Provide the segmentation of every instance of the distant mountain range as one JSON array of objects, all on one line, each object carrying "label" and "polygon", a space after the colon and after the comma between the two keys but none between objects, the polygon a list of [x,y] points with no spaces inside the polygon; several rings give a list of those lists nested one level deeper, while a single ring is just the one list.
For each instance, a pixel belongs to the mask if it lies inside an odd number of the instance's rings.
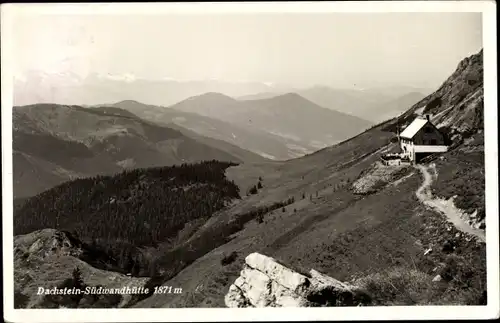
[{"label": "distant mountain range", "polygon": [[[432,90],[423,88],[398,87],[375,88],[360,90],[336,89],[324,86],[317,86],[305,89],[298,89],[296,93],[320,106],[347,114],[359,117],[374,123],[385,121],[401,113],[411,106],[425,97]],[[240,100],[250,100],[267,99],[285,94],[276,92],[263,92],[239,97]]]},{"label": "distant mountain range", "polygon": [[216,160],[236,162],[251,161],[264,161],[263,157],[227,143],[203,137],[176,126],[176,129],[158,125],[141,119],[128,111],[113,107],[105,107],[90,109],[77,106],[67,106],[51,104],[39,104],[21,107],[15,107],[13,112],[14,192],[15,197],[30,196],[70,179],[101,174],[112,174],[126,169],[170,165],[216,159]]},{"label": "distant mountain range", "polygon": [[350,137],[371,126],[371,122],[336,111],[324,108],[306,99],[295,93],[289,93],[270,98],[257,100],[237,100],[218,93],[207,93],[180,102],[170,107],[180,111],[194,113],[221,120],[232,124],[281,137],[287,139],[289,148],[294,147],[301,149],[306,153],[337,143]]},{"label": "distant mountain range", "polygon": [[113,105],[132,112],[146,119],[157,122],[173,123],[208,137],[226,141],[271,159],[282,160],[302,156],[346,139],[371,126],[370,122],[346,114],[323,108],[309,101],[294,93],[289,93],[266,99],[256,100],[237,100],[220,93],[210,92],[184,100],[167,108],[142,104],[134,101],[123,101]]},{"label": "distant mountain range", "polygon": [[317,104],[327,108],[332,109],[360,117],[375,123],[384,121],[398,114],[425,97],[430,90],[406,88],[391,88],[352,90],[341,90],[318,86],[298,92],[299,94]]},{"label": "distant mountain range", "polygon": [[[322,85],[299,90],[285,85],[254,82],[229,82],[218,80],[194,81],[178,81],[169,79],[151,80],[95,74],[82,78],[71,73],[55,74],[32,71],[15,79],[14,100],[17,105],[33,102],[40,104],[14,108],[14,157],[18,161],[16,181],[28,191],[20,195],[30,195],[68,179],[95,174],[116,172],[128,167],[139,167],[157,165],[169,165],[186,161],[198,161],[211,157],[231,161],[259,162],[266,159],[283,160],[300,157],[349,138],[379,122],[398,115],[423,98],[426,90],[407,87],[390,87],[360,90],[333,89]],[[42,146],[52,153],[53,147],[71,147],[69,157],[61,155],[59,160],[53,160],[37,149]],[[157,142],[137,129],[145,126],[161,128],[168,138]],[[38,178],[32,185],[21,184],[32,182],[33,175]],[[122,98],[135,98],[124,102]],[[51,102],[66,104],[71,106],[58,105]],[[92,108],[93,114],[84,107]],[[92,141],[92,132],[97,139]]]},{"label": "distant mountain range", "polygon": [[199,135],[232,144],[270,159],[284,160],[294,157],[303,155],[303,151],[297,151],[287,147],[287,139],[279,136],[249,128],[239,126],[213,118],[208,117],[201,115],[153,105],[148,105],[135,101],[127,100],[113,104],[113,106],[129,111],[137,115],[146,120],[164,124],[172,128],[181,127]]},{"label": "distant mountain range", "polygon": [[321,107],[293,93],[262,100],[237,100],[219,93],[211,92],[184,100],[168,108],[143,104],[135,101],[123,101],[110,105],[86,107],[72,105],[40,104],[15,107],[13,114],[14,192],[16,197],[30,196],[70,179],[105,174],[113,174],[127,169],[171,165],[212,159],[235,162],[261,162],[269,159],[284,160],[305,155],[348,138],[371,126],[370,122]]},{"label": "distant mountain range", "polygon": [[267,99],[293,92],[320,106],[375,122],[379,122],[379,115],[388,116],[392,111],[392,101],[397,101],[401,98],[411,93],[422,93],[421,98],[433,91],[431,89],[403,86],[391,86],[362,89],[341,89],[324,86],[316,86],[305,88],[299,88],[287,85],[266,83],[261,82],[209,80],[180,81],[169,79],[148,80],[126,75],[121,76],[92,74],[85,78],[69,73],[54,74],[37,71],[31,71],[15,78],[14,87],[14,105],[25,105],[39,103],[54,103],[74,105],[90,106],[127,100],[134,100],[148,105],[169,106],[192,97],[211,92],[220,93],[241,100],[254,100]]},{"label": "distant mountain range", "polygon": [[[14,302],[21,308],[68,306],[68,299],[35,296],[37,287],[49,278],[54,286],[67,286],[80,281],[71,278],[75,265],[82,269],[81,279],[85,285],[155,287],[182,286],[182,294],[151,294],[101,301],[68,297],[72,307],[198,308],[203,307],[224,307],[226,294],[245,268],[245,258],[254,251],[273,257],[282,267],[315,269],[335,279],[335,283],[354,282],[366,292],[372,306],[457,305],[486,305],[486,244],[450,220],[450,214],[465,226],[467,216],[484,226],[484,219],[498,214],[485,214],[484,102],[483,51],[462,60],[455,71],[438,89],[393,118],[338,144],[292,160],[234,164],[214,161],[182,166],[135,170],[110,177],[73,180],[34,196],[17,206],[14,221]],[[314,136],[326,129],[343,128],[337,122],[349,124],[353,117],[319,107],[295,93],[260,100],[240,101],[214,92],[181,102],[174,108],[151,107],[132,101],[121,102],[112,107],[85,108],[74,106],[42,105],[14,108],[14,182],[21,171],[25,173],[24,190],[38,185],[41,171],[50,170],[47,179],[56,181],[67,172],[113,171],[119,169],[197,158],[235,158],[225,150],[214,148],[189,137],[190,133],[139,119],[131,111],[142,111],[167,125],[169,118],[187,118],[185,124],[209,129],[216,118],[229,120],[235,128],[255,128],[264,133],[276,130],[285,133],[294,131],[304,136]],[[432,123],[451,138],[449,150],[423,160],[415,167],[408,165],[386,167],[380,163],[380,155],[400,149],[396,133],[417,117],[429,113]],[[262,280],[256,279],[245,285],[246,290],[262,291]],[[191,113],[207,108],[213,119]],[[331,294],[317,294],[314,298],[340,300]],[[252,116],[252,126],[247,125],[247,116]]]},{"label": "distant mountain range", "polygon": [[411,92],[399,97],[395,98],[383,103],[379,105],[366,110],[363,114],[370,120],[377,122],[381,122],[386,121],[395,117],[399,115],[408,110],[408,108],[412,106],[420,101],[425,98],[425,95],[420,92]]},{"label": "distant mountain range", "polygon": [[84,78],[72,73],[47,73],[39,71],[31,71],[15,78],[14,87],[14,105],[25,105],[37,103],[54,103],[74,105],[94,105],[130,99],[149,104],[168,106],[190,97],[208,92],[218,92],[235,97],[269,91],[283,91],[290,88],[284,85],[274,85],[266,83],[244,81],[240,82],[233,82],[218,80],[203,80],[181,81],[166,79],[145,79],[122,76],[91,74]]}]

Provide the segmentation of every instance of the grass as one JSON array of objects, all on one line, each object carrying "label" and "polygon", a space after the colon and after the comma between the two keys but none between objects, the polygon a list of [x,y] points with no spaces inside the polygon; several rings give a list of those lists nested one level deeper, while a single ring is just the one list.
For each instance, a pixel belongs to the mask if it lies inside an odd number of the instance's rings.
[{"label": "grass", "polygon": [[[422,181],[417,175],[407,179],[396,187],[388,187],[353,204],[326,219],[298,237],[287,246],[277,251],[279,256],[286,259],[293,264],[305,264],[337,279],[348,280],[354,277],[368,277],[365,286],[375,304],[480,304],[485,301],[483,294],[486,289],[486,266],[485,245],[460,233],[450,225],[442,215],[425,209],[417,200],[414,193]],[[449,277],[443,282],[444,287],[431,280],[438,274],[447,277],[447,272]],[[424,257],[424,250],[431,247],[433,251]],[[400,280],[399,284],[393,281]]]},{"label": "grass", "polygon": [[[136,306],[141,307],[223,307],[228,286],[237,278],[244,262],[244,256],[252,252],[259,252],[272,257],[303,273],[307,271],[300,268],[315,269],[339,280],[364,279],[363,292],[370,297],[370,304],[482,304],[486,287],[485,246],[463,236],[456,237],[457,231],[452,228],[448,231],[448,225],[441,215],[425,209],[413,194],[422,182],[419,176],[410,177],[396,186],[389,185],[368,196],[356,196],[349,191],[348,179],[354,179],[379,157],[364,155],[388,141],[388,135],[375,131],[371,134],[364,134],[339,146],[326,149],[322,152],[273,167],[267,165],[269,173],[246,165],[231,168],[227,171],[233,175],[239,170],[237,182],[242,187],[255,184],[259,176],[266,177],[266,185],[261,193],[247,197],[218,222],[212,223],[193,235],[194,239],[177,250],[171,250],[162,263],[164,268],[171,269],[157,282],[182,287],[185,292],[178,298],[155,295]],[[292,194],[297,194],[297,202],[282,212],[277,204],[276,212],[265,213],[265,225],[258,223],[256,204],[263,206],[288,198]],[[220,260],[235,251],[242,256],[223,266]],[[438,285],[431,280],[438,273],[448,278]],[[319,190],[320,196],[310,201],[308,197]],[[329,305],[337,305],[337,301],[331,296]],[[424,251],[430,247],[434,250],[424,257]],[[450,250],[442,247],[447,244],[456,246]]]},{"label": "grass", "polygon": [[[151,292],[148,294],[134,295],[133,300],[128,304],[131,306],[151,296],[155,286],[160,286],[177,275],[181,270],[190,265],[198,259],[213,250],[231,241],[231,235],[242,230],[249,221],[256,219],[272,211],[294,202],[293,197],[280,202],[276,202],[270,205],[258,207],[246,212],[238,214],[228,222],[218,223],[203,230],[194,235],[187,241],[171,249],[158,253],[152,267],[151,278],[147,281],[146,286]],[[237,258],[221,261],[221,265],[232,259],[228,264],[232,263]]]},{"label": "grass", "polygon": [[[187,294],[181,299],[153,297],[137,305],[141,307],[224,307],[224,296],[227,292],[228,285],[236,279],[243,265],[243,256],[225,267],[220,264],[221,256],[236,250],[242,255],[258,252],[276,259],[299,272],[309,272],[300,268],[315,269],[340,281],[347,281],[365,278],[364,292],[369,296],[371,304],[483,304],[486,287],[486,268],[485,245],[463,235],[456,236],[458,232],[448,224],[442,215],[426,209],[415,196],[415,192],[422,182],[420,176],[409,177],[397,185],[389,185],[370,195],[356,196],[345,186],[339,184],[355,178],[379,157],[359,157],[387,140],[386,136],[374,131],[374,135],[364,134],[339,146],[312,155],[307,159],[291,160],[292,165],[269,168],[269,172],[262,173],[260,168],[254,168],[244,165],[227,170],[240,186],[254,185],[259,176],[265,176],[267,185],[263,194],[254,195],[244,202],[250,205],[263,199],[281,200],[293,192],[300,194],[296,213],[292,211],[295,205],[284,213],[267,214],[265,226],[253,221],[244,226],[235,238],[209,252],[171,279],[168,284],[186,286]],[[440,283],[432,282],[432,278],[441,273],[445,276],[448,270],[451,275]],[[319,189],[321,196],[310,201],[308,197]],[[442,247],[448,244],[455,246],[451,251]],[[432,252],[424,256],[427,248],[432,248]],[[197,291],[197,286],[206,286],[202,291]],[[325,185],[336,189],[323,189]],[[237,169],[244,172],[236,174]],[[357,153],[352,154],[353,147]]]},{"label": "grass", "polygon": [[426,305],[431,304],[433,300],[442,288],[432,280],[432,276],[411,268],[397,267],[384,272],[369,275],[358,280],[356,284],[369,295],[372,301],[370,305]]},{"label": "grass", "polygon": [[457,207],[470,214],[477,210],[476,220],[481,221],[485,216],[485,181],[484,150],[476,150],[464,152],[458,149],[444,155],[444,160],[438,159],[435,161],[438,173],[438,180],[433,183],[432,188],[434,194],[440,197],[448,199],[456,195],[454,202]]},{"label": "grass", "polygon": [[[408,260],[400,259],[394,262],[396,266],[355,279],[355,283],[369,295],[373,301],[372,305],[486,305],[486,268],[485,245],[457,232],[452,226],[448,228],[438,215],[430,211],[425,211],[420,217],[423,221],[415,233],[421,240],[423,246],[432,246],[431,254],[425,255],[421,252]],[[433,282],[432,279],[439,274],[442,278],[442,282]],[[444,248],[448,244],[452,245],[456,248]]]}]

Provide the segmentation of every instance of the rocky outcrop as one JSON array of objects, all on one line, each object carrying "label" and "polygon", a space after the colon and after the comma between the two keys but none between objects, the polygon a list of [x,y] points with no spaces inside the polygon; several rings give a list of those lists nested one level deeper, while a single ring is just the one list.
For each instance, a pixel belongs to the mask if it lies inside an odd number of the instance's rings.
[{"label": "rocky outcrop", "polygon": [[70,256],[79,257],[82,252],[81,245],[73,238],[64,232],[53,229],[42,229],[44,230],[35,231],[31,234],[16,236],[14,238],[14,250],[15,260],[24,260],[37,259],[42,260],[52,255],[65,256]]},{"label": "rocky outcrop", "polygon": [[354,194],[361,195],[365,195],[374,193],[382,189],[389,184],[393,183],[402,178],[410,172],[407,164],[399,165],[391,165],[387,166],[378,161],[373,164],[373,165],[362,172],[352,185],[352,190]]},{"label": "rocky outcrop", "polygon": [[[14,236],[14,308],[53,308],[54,304],[48,305],[46,295],[40,295],[38,292],[40,288],[49,289],[59,286],[72,277],[72,273],[76,267],[80,270],[82,282],[87,286],[94,287],[100,286],[110,289],[127,287],[131,288],[144,286],[148,278],[141,278],[131,277],[115,272],[99,269],[80,259],[85,250],[85,246],[76,238],[69,233],[51,229],[44,229],[27,234]],[[131,299],[132,294],[119,295],[113,299],[106,299],[114,295],[86,295],[76,307],[125,307]]]},{"label": "rocky outcrop", "polygon": [[407,125],[418,115],[430,115],[431,121],[439,128],[443,129],[454,143],[459,143],[463,138],[467,138],[471,134],[483,129],[484,92],[483,81],[483,49],[477,53],[465,58],[459,63],[454,73],[434,92],[414,105],[402,115],[388,122],[384,125],[384,129],[397,133],[397,127],[403,128]]},{"label": "rocky outcrop", "polygon": [[252,253],[246,257],[244,267],[239,276],[231,286],[225,297],[225,303],[227,307],[305,307],[328,306],[340,306],[344,305],[353,306],[369,303],[369,298],[356,287],[342,282],[313,270],[306,274],[299,273],[270,257],[257,253]]}]

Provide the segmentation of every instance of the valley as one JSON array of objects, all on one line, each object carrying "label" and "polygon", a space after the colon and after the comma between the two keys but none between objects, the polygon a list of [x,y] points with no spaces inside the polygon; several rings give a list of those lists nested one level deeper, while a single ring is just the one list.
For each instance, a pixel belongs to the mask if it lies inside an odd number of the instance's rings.
[{"label": "valley", "polygon": [[[255,252],[272,257],[302,272],[313,269],[339,280],[360,286],[370,297],[371,305],[484,305],[486,289],[486,246],[484,242],[484,186],[483,69],[482,51],[461,61],[454,72],[437,91],[402,109],[396,106],[391,119],[377,124],[324,108],[297,94],[287,94],[269,98],[238,100],[216,93],[208,93],[182,101],[168,108],[127,101],[108,106],[85,108],[53,105],[15,108],[14,151],[19,151],[13,176],[20,183],[43,182],[20,196],[35,195],[19,204],[14,215],[15,245],[20,251],[15,254],[16,292],[24,307],[35,307],[49,300],[29,298],[39,268],[25,261],[42,262],[45,272],[57,272],[58,282],[71,277],[70,266],[82,267],[84,283],[112,286],[107,276],[143,286],[182,286],[182,294],[149,294],[122,300],[101,300],[91,304],[112,303],[111,307],[155,308],[178,307],[225,307],[224,299],[230,286],[240,274],[246,256]],[[399,151],[398,133],[416,117],[425,114],[450,138],[450,149],[445,153],[430,156],[418,166],[406,165],[395,171],[379,171],[381,154]],[[458,228],[432,206],[421,202],[432,194],[433,199],[443,199],[465,215],[474,232]],[[291,158],[284,137],[310,150]],[[62,232],[70,242],[68,246],[57,244],[57,232]],[[430,164],[437,168],[430,182],[426,172]],[[236,139],[244,137],[258,146],[247,145]],[[371,183],[369,189],[361,190],[360,182]],[[65,265],[52,253],[63,253]],[[271,151],[281,158],[263,158]],[[68,152],[60,155],[45,153],[53,150]],[[26,175],[32,168],[37,170],[36,175]],[[315,140],[323,144],[314,148]],[[81,307],[77,301],[70,306]]]},{"label": "valley", "polygon": [[268,98],[252,100],[235,99],[220,93],[209,92],[201,95],[191,97],[168,107],[148,105],[133,101],[122,101],[113,105],[122,108],[150,121],[161,122],[166,125],[173,124],[190,130],[207,137],[228,142],[272,160],[286,160],[303,156],[330,145],[335,144],[365,130],[374,124],[366,120],[333,110],[324,108],[294,93],[289,93]]},{"label": "valley", "polygon": [[125,110],[114,108],[104,108],[90,109],[77,106],[68,106],[52,104],[40,104],[30,106],[14,107],[13,118],[14,184],[14,197],[19,198],[32,196],[71,179],[99,175],[111,175],[129,169],[170,165],[214,159],[223,161],[240,162],[244,160],[266,160],[257,155],[235,146],[198,135],[185,135],[182,128],[174,129],[144,120]]}]

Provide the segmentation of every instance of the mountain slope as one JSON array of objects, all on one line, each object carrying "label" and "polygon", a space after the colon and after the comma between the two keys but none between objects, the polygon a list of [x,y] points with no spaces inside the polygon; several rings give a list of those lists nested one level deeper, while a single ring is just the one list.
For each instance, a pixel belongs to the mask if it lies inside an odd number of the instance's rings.
[{"label": "mountain slope", "polygon": [[[454,130],[449,151],[424,162],[435,164],[437,173],[432,184],[433,196],[478,217],[484,217],[484,169],[484,136],[479,116],[482,110],[482,52],[460,62],[456,72],[443,85],[441,89],[422,100],[401,117],[378,125],[341,143],[291,161],[245,164],[224,168],[223,186],[232,189],[222,192],[233,192],[235,183],[243,194],[210,213],[187,222],[172,240],[156,247],[155,272],[145,286],[182,286],[183,294],[149,295],[133,299],[129,305],[140,308],[191,307],[225,307],[224,298],[232,282],[239,276],[246,255],[256,252],[267,255],[294,268],[313,268],[327,275],[343,281],[360,281],[375,304],[386,305],[484,305],[486,300],[486,247],[483,242],[458,230],[445,216],[420,201],[417,194],[424,181],[418,170],[410,166],[384,167],[378,163],[381,153],[399,150],[396,139],[397,127],[424,110],[434,111],[444,131]],[[152,186],[146,192],[153,191],[156,176],[147,176],[128,181],[124,175],[115,179],[130,185],[143,181]],[[45,219],[39,215],[45,207],[28,208],[29,199],[23,207],[26,212],[23,219]],[[66,188],[63,196],[53,195],[57,202],[71,207],[65,198],[70,190]],[[153,214],[155,203],[143,203],[143,214]],[[444,104],[424,107],[421,102],[432,102],[437,97],[441,97]],[[136,200],[137,196],[126,194],[119,199],[126,203]],[[85,197],[98,188],[89,184],[83,191]],[[48,197],[30,205],[35,206],[43,201],[50,205],[55,199]],[[143,217],[136,217],[136,225],[143,231]],[[82,203],[81,214],[87,214],[89,203]]]},{"label": "mountain slope", "polygon": [[406,110],[421,99],[426,96],[419,91],[427,93],[428,89],[416,89],[408,87],[394,88],[396,87],[376,88],[371,88],[360,90],[336,89],[323,86],[317,86],[310,88],[301,90],[296,93],[321,106],[353,115],[375,123],[381,122],[393,117]]},{"label": "mountain slope", "polygon": [[173,123],[168,125],[170,128],[178,130],[188,137],[193,139],[201,143],[211,147],[216,148],[229,154],[239,159],[239,160],[251,163],[258,162],[263,162],[267,160],[266,158],[257,154],[241,148],[235,145],[222,140],[212,138],[203,136],[193,131],[186,129]]},{"label": "mountain slope", "polygon": [[[128,168],[162,166],[213,159],[225,161],[243,162],[240,158],[250,156],[234,147],[227,149],[237,153],[239,157],[234,156],[222,149],[206,144],[184,135],[181,131],[147,122],[126,111],[115,108],[88,109],[75,106],[66,106],[44,104],[14,108],[13,132],[14,167],[15,197],[34,195],[54,185],[77,176],[90,176],[98,174],[112,174]],[[222,148],[224,144],[216,143]]]},{"label": "mountain slope", "polygon": [[[286,162],[245,165],[228,168],[227,175],[244,191],[262,178],[263,188],[258,194],[245,197],[241,202],[216,214],[210,222],[192,238],[190,245],[196,245],[196,238],[213,231],[222,232],[245,212],[291,196],[295,197],[295,202],[280,211],[268,212],[262,217],[248,222],[236,233],[231,232],[231,241],[220,240],[216,248],[205,252],[176,275],[164,281],[164,285],[183,286],[185,293],[181,296],[154,295],[137,303],[134,307],[224,307],[224,297],[231,283],[238,277],[246,255],[257,252],[282,260],[296,268],[314,268],[337,279],[347,281],[360,279],[368,283],[370,293],[379,303],[387,305],[446,304],[485,304],[486,245],[474,237],[460,232],[441,214],[421,203],[416,194],[423,181],[418,170],[408,166],[394,171],[388,169],[369,193],[357,194],[352,185],[367,177],[383,152],[398,150],[397,143],[390,142],[397,136],[390,126],[398,124],[391,120],[342,143],[307,156]],[[447,199],[456,194],[455,202],[458,207],[476,210],[484,208],[484,166],[484,152],[482,127],[475,116],[483,109],[480,98],[481,85],[467,86],[467,81],[474,75],[481,84],[482,52],[461,62],[452,77],[444,83],[442,89],[423,100],[427,103],[437,96],[453,97],[453,93],[462,93],[460,101],[451,101],[433,111],[447,116],[437,120],[449,121],[446,125],[459,132],[450,151],[436,160],[438,176],[433,185],[436,196]],[[227,264],[222,260],[236,252],[233,262]],[[411,119],[419,103],[405,114]],[[430,283],[437,274],[443,280],[439,283]],[[479,196],[467,205],[470,196]],[[467,111],[466,117],[462,117],[462,111]]]},{"label": "mountain slope", "polygon": [[367,119],[372,120],[378,123],[394,118],[406,111],[415,104],[421,100],[426,96],[419,92],[411,92],[399,97],[395,98],[371,108],[364,113],[364,115]]},{"label": "mountain slope", "polygon": [[84,175],[63,168],[46,160],[14,150],[13,153],[13,175],[14,197],[21,197],[32,196],[46,189],[57,185],[69,179],[71,179]]},{"label": "mountain slope", "polygon": [[291,148],[287,147],[287,140],[279,136],[263,132],[258,129],[251,129],[247,127],[243,127],[209,117],[200,115],[152,105],[147,105],[134,101],[128,100],[116,103],[113,105],[131,112],[139,116],[144,119],[154,122],[160,122],[169,126],[173,124],[189,130],[203,136],[226,142],[252,152],[266,158],[280,160],[285,160],[294,157],[301,156],[304,152]]},{"label": "mountain slope", "polygon": [[218,93],[207,93],[175,104],[171,108],[179,111],[195,113],[217,119],[251,129],[257,129],[286,139],[289,146],[297,146],[307,153],[327,146],[348,138],[371,126],[370,122],[342,113],[323,108],[294,93],[290,93],[267,99],[238,101]]},{"label": "mountain slope", "polygon": [[253,94],[237,97],[238,100],[254,100],[267,99],[282,95],[287,93],[277,92],[263,92],[259,93]]},{"label": "mountain slope", "polygon": [[357,116],[369,120],[369,116],[366,112],[370,110],[372,107],[392,99],[392,97],[386,94],[375,92],[359,90],[353,90],[335,89],[324,86],[316,86],[297,92],[303,97],[321,106]]},{"label": "mountain slope", "polygon": [[399,117],[393,119],[386,124],[384,129],[395,131],[397,127],[404,128],[417,115],[430,115],[432,122],[439,128],[446,128],[449,132],[450,136],[456,135],[463,137],[478,130],[482,130],[484,121],[483,116],[484,94],[483,73],[483,56],[482,50],[477,54],[473,55],[462,60],[455,71],[441,86],[438,90],[414,105]]}]

